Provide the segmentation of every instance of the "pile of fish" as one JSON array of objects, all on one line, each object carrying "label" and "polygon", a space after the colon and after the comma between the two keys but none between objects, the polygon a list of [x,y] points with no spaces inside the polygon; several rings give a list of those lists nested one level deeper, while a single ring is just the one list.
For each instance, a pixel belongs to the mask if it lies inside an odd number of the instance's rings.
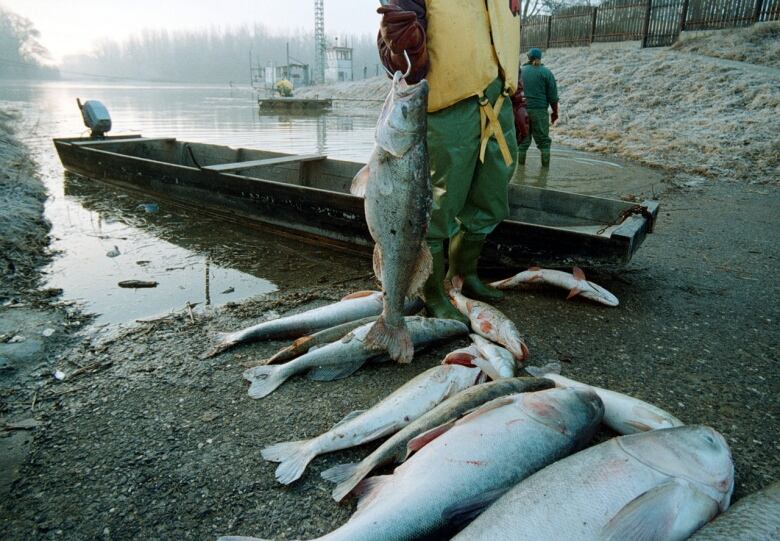
[{"label": "pile of fish", "polygon": [[[430,272],[430,257],[423,239],[432,203],[425,139],[426,81],[409,86],[397,72],[377,126],[375,154],[353,183],[353,193],[364,196],[368,227],[375,242],[374,269],[383,291],[359,292],[331,305],[270,321],[220,337],[210,356],[246,341],[291,338],[296,341],[244,372],[252,398],[266,397],[292,376],[305,372],[311,380],[327,381],[347,377],[368,362],[412,362],[415,350],[434,342],[469,336],[471,343],[446,355],[440,364],[424,371],[367,409],[351,412],[327,431],[311,439],[273,443],[260,451],[265,460],[278,463],[275,479],[286,486],[297,481],[317,456],[388,438],[360,462],[337,465],[321,473],[322,478],[335,484],[331,497],[338,502],[355,495],[358,509],[345,524],[320,539],[334,541],[406,541],[415,539],[500,540],[684,540],[729,507],[734,484],[734,468],[726,440],[712,428],[685,424],[669,413],[640,399],[561,376],[558,363],[525,368],[533,377],[516,377],[530,352],[514,322],[494,306],[463,296],[459,276],[447,287],[453,304],[470,323],[415,316],[422,306],[415,296]],[[702,528],[696,539],[737,539],[741,529],[777,535],[780,497],[777,484]],[[569,289],[569,298],[577,295],[608,306],[618,306],[618,298],[591,281],[576,266],[572,274],[535,267],[492,285],[502,289],[541,282]],[[587,447],[602,424],[619,435],[598,445]],[[371,475],[378,467],[397,465],[390,475]],[[223,541],[256,539],[244,537],[222,537]]]}]

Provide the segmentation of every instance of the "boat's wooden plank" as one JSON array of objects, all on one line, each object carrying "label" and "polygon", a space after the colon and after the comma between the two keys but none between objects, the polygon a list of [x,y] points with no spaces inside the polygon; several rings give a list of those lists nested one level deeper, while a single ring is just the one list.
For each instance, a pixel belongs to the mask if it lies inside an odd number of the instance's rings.
[{"label": "boat's wooden plank", "polygon": [[176,138],[169,137],[151,138],[136,137],[130,136],[131,137],[116,139],[90,140],[80,141],[74,141],[69,143],[80,146],[86,146],[101,145],[119,143],[160,142],[158,141],[169,142],[176,141]]},{"label": "boat's wooden plank", "polygon": [[277,165],[286,163],[322,160],[326,159],[327,155],[313,154],[307,155],[296,155],[271,158],[256,160],[206,166],[201,169],[205,170],[219,172],[223,172],[234,171],[256,167],[263,166]]}]

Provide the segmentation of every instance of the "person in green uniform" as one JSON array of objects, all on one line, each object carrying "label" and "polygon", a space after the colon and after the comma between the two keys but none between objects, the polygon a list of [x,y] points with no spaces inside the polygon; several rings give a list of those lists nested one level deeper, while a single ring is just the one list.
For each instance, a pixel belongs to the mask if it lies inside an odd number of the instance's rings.
[{"label": "person in green uniform", "polygon": [[[530,134],[523,139],[518,145],[518,161],[521,166],[525,164],[527,151],[533,139],[541,154],[542,167],[547,168],[550,164],[550,155],[551,139],[549,135],[549,127],[558,120],[558,96],[556,80],[552,72],[541,63],[542,51],[537,48],[531,48],[528,53],[528,63],[523,65],[521,74],[527,103],[527,110],[531,127]],[[553,111],[548,118],[548,106]]]}]

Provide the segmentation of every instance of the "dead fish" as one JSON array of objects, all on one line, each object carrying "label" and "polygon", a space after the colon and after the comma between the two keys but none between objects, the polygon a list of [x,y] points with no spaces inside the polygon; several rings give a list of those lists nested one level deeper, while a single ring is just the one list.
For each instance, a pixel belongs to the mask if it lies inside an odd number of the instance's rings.
[{"label": "dead fish", "polygon": [[553,541],[569,539],[581,541],[634,540],[682,541],[728,506],[734,484],[734,470],[729,448],[722,436],[711,428],[702,426],[684,426],[618,437],[554,463],[516,485],[453,539],[459,541],[520,541]]},{"label": "dead fish", "polygon": [[605,406],[604,423],[614,431],[623,435],[685,425],[680,420],[664,410],[654,405],[625,394],[589,385],[561,376],[559,363],[555,362],[542,367],[527,367],[526,371],[533,376],[547,378],[553,381],[559,386],[593,390],[598,394]]},{"label": "dead fish", "polygon": [[271,357],[257,364],[258,365],[273,364],[292,359],[301,355],[316,347],[339,340],[353,330],[367,323],[370,323],[376,320],[378,316],[371,316],[325,329],[316,333],[298,338],[290,345],[280,350]]},{"label": "dead fish", "polygon": [[[354,330],[339,341],[320,347],[284,364],[252,367],[244,372],[243,377],[252,383],[248,394],[253,398],[261,398],[267,396],[291,376],[304,371],[308,371],[308,378],[319,381],[329,381],[346,377],[353,373],[369,360],[384,357],[384,353],[368,348],[365,344],[365,338],[374,324],[369,323]],[[466,334],[468,331],[467,326],[457,321],[415,316],[406,317],[405,323],[409,330],[414,345],[418,347],[432,342]]]},{"label": "dead fish", "polygon": [[393,474],[367,478],[355,489],[359,499],[356,511],[346,524],[319,539],[333,541],[357,540],[366,541],[406,541],[432,535],[460,521],[473,510],[489,505],[498,495],[529,475],[576,450],[589,441],[601,420],[603,407],[595,393],[556,388],[543,391],[506,396],[487,403],[454,423],[447,429],[433,428],[440,435],[431,439],[427,432],[417,437],[427,442],[412,457],[396,468]]},{"label": "dead fish", "polygon": [[[321,473],[323,478],[337,484],[332,493],[333,500],[342,501],[371,471],[383,465],[403,462],[415,448],[409,448],[408,443],[418,436],[436,427],[443,426],[458,419],[466,413],[494,399],[512,394],[543,390],[555,386],[552,381],[540,378],[507,378],[474,386],[459,393],[443,402],[395,434],[359,463],[340,464]],[[429,432],[429,437],[436,434]],[[418,445],[425,440],[418,440]]]},{"label": "dead fish", "polygon": [[486,372],[494,381],[503,378],[510,378],[515,376],[517,367],[513,354],[506,349],[476,334],[469,335],[481,357],[488,361],[490,365],[495,371],[494,373]]},{"label": "dead fish", "polygon": [[406,383],[370,409],[352,412],[330,430],[312,439],[279,443],[265,448],[261,452],[263,459],[281,463],[276,471],[276,480],[283,484],[288,484],[300,478],[309,462],[318,455],[327,453],[363,444],[396,432],[428,411],[445,399],[475,384],[480,374],[480,368],[457,365],[439,365],[425,371]]},{"label": "dead fish", "polygon": [[593,301],[609,306],[618,306],[619,302],[616,296],[602,287],[586,279],[584,273],[580,268],[575,266],[571,274],[562,271],[533,267],[510,278],[492,283],[491,286],[500,289],[509,289],[521,284],[545,283],[570,290],[567,300],[579,295]]},{"label": "dead fish", "polygon": [[504,346],[521,362],[528,356],[528,349],[515,325],[509,318],[496,308],[484,302],[466,298],[460,291],[463,280],[459,277],[454,277],[449,293],[456,308],[470,319],[472,330],[479,335]]},{"label": "dead fish", "polygon": [[691,537],[689,541],[743,541],[774,540],[780,539],[780,481],[776,481],[764,489],[738,500],[730,509],[702,528]]},{"label": "dead fish", "polygon": [[412,361],[414,350],[408,330],[404,327],[403,310],[405,296],[415,296],[422,287],[431,271],[432,261],[430,252],[424,240],[432,208],[432,196],[426,140],[428,83],[425,79],[411,86],[406,83],[399,71],[393,76],[392,88],[386,99],[378,120],[375,135],[375,147],[368,164],[356,175],[351,193],[365,196],[364,206],[367,224],[375,244],[373,261],[374,271],[385,292],[383,312],[366,338],[366,346],[379,350],[386,350],[391,358],[403,364]]},{"label": "dead fish", "polygon": [[118,286],[122,288],[154,288],[158,286],[158,282],[154,281],[130,280],[127,280],[118,282]]},{"label": "dead fish", "polygon": [[[270,339],[289,338],[296,338],[309,333],[366,317],[377,315],[382,311],[382,293],[373,291],[362,291],[345,296],[340,302],[292,315],[261,323],[242,330],[229,333],[218,333],[215,347],[203,356],[206,358],[216,355],[240,343]],[[420,310],[422,305],[418,299],[407,301],[405,308],[410,314]]]}]

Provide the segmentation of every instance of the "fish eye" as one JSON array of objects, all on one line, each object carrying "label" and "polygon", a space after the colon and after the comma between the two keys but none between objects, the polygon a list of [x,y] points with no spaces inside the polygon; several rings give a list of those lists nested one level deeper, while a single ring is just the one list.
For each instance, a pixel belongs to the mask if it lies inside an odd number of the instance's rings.
[{"label": "fish eye", "polygon": [[403,105],[401,109],[402,114],[404,118],[407,118],[408,114],[408,107],[405,105]]}]

